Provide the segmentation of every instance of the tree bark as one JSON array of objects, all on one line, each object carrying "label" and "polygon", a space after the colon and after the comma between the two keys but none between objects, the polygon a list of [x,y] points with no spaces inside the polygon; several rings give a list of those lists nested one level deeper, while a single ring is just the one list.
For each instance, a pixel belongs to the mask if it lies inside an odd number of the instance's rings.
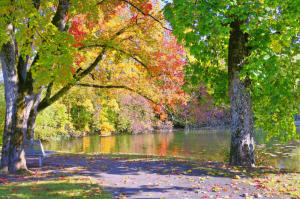
[{"label": "tree bark", "polygon": [[31,94],[34,92],[27,92],[33,90],[31,86],[25,86],[24,83],[25,79],[24,78],[26,74],[22,70],[25,65],[16,62],[16,55],[17,57],[16,46],[17,46],[13,37],[11,33],[12,39],[8,42],[2,46],[0,53],[0,58],[1,58],[4,81],[5,88],[6,110],[6,117],[3,138],[4,138],[1,162],[2,171],[7,172],[14,173],[20,170],[27,170],[25,155],[22,143],[23,143],[23,136],[26,131],[27,121],[29,116],[29,112],[32,106],[33,102]]},{"label": "tree bark", "polygon": [[[40,102],[41,93],[35,94],[33,91],[33,82],[29,68],[27,68],[28,62],[28,57],[26,58],[19,56],[17,44],[14,37],[14,28],[12,24],[8,24],[7,29],[7,34],[9,34],[11,38],[6,44],[2,45],[0,52],[0,58],[2,65],[5,89],[6,109],[6,117],[3,135],[3,142],[0,168],[2,172],[7,172],[14,173],[21,170],[27,170],[24,148],[23,147],[23,139],[27,137],[33,139],[33,132],[38,106]],[[59,0],[59,3],[57,11],[52,22],[61,32],[65,29],[66,17],[69,7],[69,0]],[[35,7],[39,10],[40,1],[38,0],[33,1]]]},{"label": "tree bark", "polygon": [[5,91],[6,108],[6,112],[5,123],[3,133],[3,140],[1,160],[1,170],[7,173],[8,169],[9,157],[10,143],[11,137],[14,132],[14,128],[16,120],[17,104],[17,76],[16,71],[14,67],[16,62],[15,57],[15,46],[13,42],[9,42],[2,46],[0,53],[0,57],[2,65],[2,69],[4,81]]},{"label": "tree bark", "polygon": [[30,112],[28,120],[27,125],[26,139],[29,140],[33,140],[34,138],[34,131],[36,118],[38,113],[37,109],[39,104],[40,104],[41,98],[41,89],[39,93],[34,95],[33,98],[33,105]]},{"label": "tree bark", "polygon": [[248,38],[248,33],[243,33],[240,27],[244,22],[238,21],[240,20],[236,20],[230,24],[231,30],[230,35],[228,57],[228,71],[229,91],[231,107],[232,127],[231,137],[230,160],[230,165],[247,166],[255,166],[255,162],[254,149],[255,148],[253,136],[253,119],[251,98],[249,90],[251,85],[249,78],[241,79],[239,75],[245,64],[245,59],[249,54],[249,50],[246,45]]},{"label": "tree bark", "polygon": [[16,124],[14,127],[14,131],[11,137],[9,148],[9,155],[8,170],[10,173],[14,173],[21,170],[27,170],[26,162],[25,157],[25,152],[23,146],[23,141],[27,128],[27,120],[28,122],[29,113],[33,104],[33,99],[32,101],[30,94],[25,96],[21,90],[18,94],[17,103]]}]

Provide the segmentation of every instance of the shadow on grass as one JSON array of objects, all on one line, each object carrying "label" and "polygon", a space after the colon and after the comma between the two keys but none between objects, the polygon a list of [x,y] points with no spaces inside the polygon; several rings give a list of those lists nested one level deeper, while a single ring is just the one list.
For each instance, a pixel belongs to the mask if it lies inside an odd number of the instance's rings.
[{"label": "shadow on grass", "polygon": [[100,186],[96,184],[92,184],[88,179],[81,178],[77,178],[71,177],[73,178],[65,178],[39,179],[38,181],[34,180],[30,180],[21,182],[16,182],[7,184],[0,186],[0,196],[4,198],[33,198],[37,199],[42,198],[81,198],[85,197],[92,198],[104,198],[110,199],[111,195],[107,192],[103,190]]}]

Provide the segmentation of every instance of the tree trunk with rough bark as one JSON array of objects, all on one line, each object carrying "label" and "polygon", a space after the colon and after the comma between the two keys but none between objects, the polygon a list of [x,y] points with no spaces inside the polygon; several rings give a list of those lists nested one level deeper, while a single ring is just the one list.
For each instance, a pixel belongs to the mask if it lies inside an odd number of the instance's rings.
[{"label": "tree trunk with rough bark", "polygon": [[255,162],[254,149],[255,148],[253,136],[253,121],[252,106],[250,92],[251,83],[249,78],[241,79],[239,75],[245,64],[245,59],[249,54],[249,49],[246,45],[248,38],[248,33],[243,33],[240,27],[244,22],[236,20],[230,24],[231,30],[230,35],[228,57],[228,71],[229,91],[231,107],[232,127],[231,137],[230,160],[230,165],[249,166],[255,166]]},{"label": "tree trunk with rough bark", "polygon": [[5,89],[6,111],[5,123],[4,127],[3,136],[3,140],[1,160],[1,169],[5,172],[9,171],[8,170],[10,143],[11,137],[14,132],[14,128],[16,120],[17,104],[17,76],[15,68],[14,68],[16,60],[15,59],[15,48],[14,43],[10,42],[2,46],[0,53],[0,57],[2,65],[2,70],[4,82]]},{"label": "tree trunk with rough bark", "polygon": [[24,151],[22,143],[23,143],[24,126],[28,125],[27,124],[27,116],[26,112],[31,106],[28,100],[28,96],[25,96],[22,88],[20,88],[18,76],[16,68],[16,45],[13,38],[12,41],[2,46],[0,53],[0,57],[1,61],[4,80],[5,89],[6,109],[6,117],[4,130],[3,137],[3,146],[1,162],[1,170],[5,172],[9,172],[13,173],[20,170],[27,170]]},{"label": "tree trunk with rough bark", "polygon": [[[38,113],[38,109],[41,99],[41,92],[37,93],[34,93],[33,88],[33,81],[28,63],[29,57],[24,58],[18,54],[18,46],[14,36],[15,30],[12,24],[7,24],[7,32],[10,36],[10,40],[0,48],[0,60],[2,64],[2,68],[4,80],[6,107],[6,116],[4,129],[0,171],[6,173],[15,173],[23,170],[27,170],[24,148],[23,147],[23,140],[26,138],[33,139],[33,133],[36,117]],[[66,17],[69,7],[69,0],[59,0],[57,11],[52,22],[61,32],[65,30]],[[34,7],[39,10],[40,1],[38,0],[33,0]],[[35,59],[30,66],[34,65],[38,58],[38,52]],[[49,106],[51,102],[46,105]]]},{"label": "tree trunk with rough bark", "polygon": [[14,132],[11,136],[11,138],[9,146],[9,155],[8,170],[10,173],[14,173],[21,170],[27,170],[26,162],[25,157],[25,152],[23,146],[23,141],[25,132],[26,134],[27,127],[27,123],[29,115],[29,112],[31,108],[32,104],[32,100],[28,100],[25,98],[30,98],[30,96],[26,96],[22,95],[22,92],[19,92],[19,97],[18,95],[17,103],[16,124],[14,128]]},{"label": "tree trunk with rough bark", "polygon": [[39,103],[40,105],[41,97],[41,92],[43,90],[40,90],[40,92],[38,94],[34,94],[33,99],[33,105],[30,111],[30,112],[27,124],[27,131],[25,136],[27,140],[32,140],[34,139],[34,135],[35,123],[38,112],[37,110]]}]

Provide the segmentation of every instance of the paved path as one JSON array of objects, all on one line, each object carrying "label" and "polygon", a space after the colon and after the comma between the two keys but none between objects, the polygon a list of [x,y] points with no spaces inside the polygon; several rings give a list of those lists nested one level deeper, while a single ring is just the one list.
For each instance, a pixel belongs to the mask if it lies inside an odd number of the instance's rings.
[{"label": "paved path", "polygon": [[234,172],[230,171],[221,164],[217,163],[199,162],[196,164],[188,164],[182,161],[144,160],[135,160],[109,159],[101,156],[94,158],[89,158],[69,156],[54,156],[44,160],[42,170],[52,170],[67,175],[73,175],[90,176],[98,183],[105,187],[116,198],[146,198],[183,199],[187,198],[191,199],[202,198],[257,198],[254,196],[259,196],[259,198],[281,198],[278,196],[271,196],[264,193],[265,191],[247,183],[243,183],[239,180],[232,179]]}]

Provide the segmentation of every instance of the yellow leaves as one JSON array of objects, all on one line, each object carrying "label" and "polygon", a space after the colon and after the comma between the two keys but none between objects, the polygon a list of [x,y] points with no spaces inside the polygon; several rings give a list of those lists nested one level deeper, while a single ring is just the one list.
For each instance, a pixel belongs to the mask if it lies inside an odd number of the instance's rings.
[{"label": "yellow leaves", "polygon": [[109,135],[116,130],[113,123],[108,119],[109,117],[110,111],[120,112],[119,106],[115,98],[104,98],[97,101],[102,105],[101,109],[101,113],[99,117],[101,125],[100,124],[101,135]]},{"label": "yellow leaves", "polygon": [[118,111],[119,111],[119,106],[116,100],[116,98],[115,100],[114,98],[110,100],[107,104],[107,106],[111,107],[113,110]]},{"label": "yellow leaves", "polygon": [[281,36],[275,35],[277,36],[274,36],[271,40],[270,46],[273,50],[275,53],[279,53],[283,50],[282,49],[287,47],[291,44],[290,43],[291,40],[284,38]]},{"label": "yellow leaves", "polygon": [[213,192],[217,192],[221,190],[223,190],[218,187],[214,187],[212,190]]},{"label": "yellow leaves", "polygon": [[104,114],[101,114],[99,119],[102,121],[107,121],[107,119]]},{"label": "yellow leaves", "polygon": [[275,123],[278,119],[277,118],[277,113],[275,113],[272,115],[272,119]]},{"label": "yellow leaves", "polygon": [[93,109],[93,104],[91,100],[87,98],[84,98],[84,101],[77,104],[80,105],[81,105],[88,109],[90,111],[94,110]]},{"label": "yellow leaves", "polygon": [[115,132],[115,129],[113,125],[108,122],[103,122],[100,126],[101,131],[101,135],[110,135],[114,130]]},{"label": "yellow leaves", "polygon": [[102,106],[102,114],[103,112],[105,116],[105,112],[109,110],[107,109],[110,109],[116,111],[116,112],[120,110],[119,107],[119,106],[115,98],[111,98],[109,99],[101,98],[103,99],[99,99],[98,101]]},{"label": "yellow leaves", "polygon": [[184,34],[191,32],[192,30],[193,29],[189,28],[185,30],[184,29]]},{"label": "yellow leaves", "polygon": [[282,47],[279,40],[274,40],[276,39],[272,40],[271,45],[271,46],[274,51],[274,52],[279,53],[281,52],[282,48]]},{"label": "yellow leaves", "polygon": [[240,179],[241,177],[237,175],[235,175],[234,174],[233,179]]}]

